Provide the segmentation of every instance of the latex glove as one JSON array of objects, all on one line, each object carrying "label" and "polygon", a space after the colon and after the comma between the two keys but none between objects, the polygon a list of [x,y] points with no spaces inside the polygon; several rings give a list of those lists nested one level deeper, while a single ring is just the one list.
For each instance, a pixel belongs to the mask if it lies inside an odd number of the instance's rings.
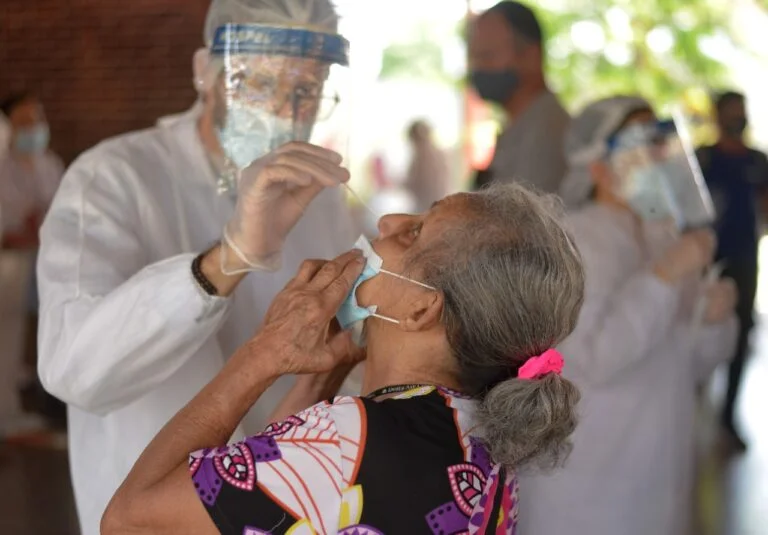
[{"label": "latex glove", "polygon": [[724,322],[734,311],[738,301],[738,292],[734,281],[729,278],[725,278],[718,281],[706,290],[707,307],[704,316],[705,323],[710,324],[718,324]]},{"label": "latex glove", "polygon": [[702,229],[683,234],[665,253],[657,262],[653,270],[657,277],[669,284],[677,284],[689,276],[697,274],[713,262],[716,242],[714,233],[708,229]]},{"label": "latex glove", "polygon": [[222,252],[222,271],[227,274],[239,273],[249,271],[275,271],[281,267],[283,242],[311,202],[324,188],[337,186],[348,181],[350,176],[349,171],[341,166],[342,157],[335,152],[302,142],[290,142],[255,162],[241,172],[238,187],[238,197],[234,215],[225,228]]}]

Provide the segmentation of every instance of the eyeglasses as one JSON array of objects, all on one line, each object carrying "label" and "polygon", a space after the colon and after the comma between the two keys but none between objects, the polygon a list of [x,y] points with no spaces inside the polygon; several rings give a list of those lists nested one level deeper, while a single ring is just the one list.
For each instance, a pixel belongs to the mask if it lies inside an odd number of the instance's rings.
[{"label": "eyeglasses", "polygon": [[341,101],[339,94],[335,91],[324,89],[324,84],[311,80],[291,80],[289,76],[282,80],[271,76],[248,76],[243,70],[226,77],[225,84],[228,99],[236,99],[244,103],[260,107],[276,115],[285,115],[288,110],[292,118],[302,121],[310,119],[317,121],[327,120],[333,113]]}]

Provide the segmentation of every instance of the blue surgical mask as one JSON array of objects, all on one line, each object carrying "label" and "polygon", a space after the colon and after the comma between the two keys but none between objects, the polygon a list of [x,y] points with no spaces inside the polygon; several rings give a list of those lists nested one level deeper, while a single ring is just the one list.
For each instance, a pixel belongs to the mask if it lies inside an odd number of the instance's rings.
[{"label": "blue surgical mask", "polygon": [[224,125],[217,128],[217,136],[225,154],[235,165],[239,169],[244,169],[256,160],[266,155],[273,150],[286,143],[295,140],[293,124],[292,119],[280,118],[257,107],[236,103],[229,103]]},{"label": "blue surgical mask", "polygon": [[472,84],[481,98],[485,100],[499,104],[503,106],[518,89],[520,85],[520,78],[517,72],[511,69],[496,71],[486,71],[476,70],[471,73],[470,78]]},{"label": "blue surgical mask", "polygon": [[14,142],[15,149],[20,153],[28,155],[41,154],[47,150],[50,138],[50,134],[48,125],[44,123],[40,123],[33,126],[23,129],[18,130],[15,135]]},{"label": "blue surgical mask", "polygon": [[336,317],[343,330],[351,330],[353,342],[357,345],[363,347],[365,343],[364,323],[367,318],[374,317],[392,323],[399,324],[398,320],[385,316],[377,314],[377,305],[362,307],[357,300],[356,291],[361,284],[379,274],[383,273],[418,285],[430,290],[435,290],[433,287],[386,270],[382,268],[383,260],[374,250],[365,236],[361,236],[356,242],[354,247],[361,250],[366,260],[366,265],[363,271],[356,281],[351,291],[337,312]]}]

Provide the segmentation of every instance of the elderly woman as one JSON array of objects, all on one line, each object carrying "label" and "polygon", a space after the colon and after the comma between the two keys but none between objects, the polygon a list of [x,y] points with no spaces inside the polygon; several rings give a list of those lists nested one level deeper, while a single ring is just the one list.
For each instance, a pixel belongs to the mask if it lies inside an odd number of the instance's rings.
[{"label": "elderly woman", "polygon": [[[530,462],[552,466],[567,452],[579,392],[559,375],[563,359],[552,348],[572,331],[582,301],[583,275],[579,257],[547,200],[516,186],[503,186],[480,193],[455,195],[439,202],[425,215],[384,217],[367,259],[356,250],[329,262],[308,261],[275,299],[259,332],[230,359],[224,370],[163,429],[145,451],[114,498],[102,521],[103,533],[213,533],[242,534],[515,533],[517,509],[516,468]],[[223,447],[244,414],[274,380],[286,373],[305,374],[303,391],[297,391],[292,403],[308,400],[307,391],[325,397],[323,381],[356,358],[351,333],[333,334],[333,316],[347,308],[367,311],[364,397],[329,399],[270,425],[263,434]]]},{"label": "elderly woman", "polygon": [[687,526],[691,508],[696,387],[727,354],[735,339],[734,292],[732,281],[723,280],[706,289],[699,276],[712,260],[715,242],[710,229],[679,233],[662,217],[666,213],[647,201],[653,198],[653,182],[643,182],[669,169],[647,160],[630,176],[615,165],[615,140],[630,138],[658,149],[657,121],[647,101],[633,97],[618,97],[595,102],[573,121],[566,143],[572,168],[564,187],[570,193],[582,192],[568,201],[584,204],[567,221],[583,258],[586,277],[585,301],[575,330],[559,348],[569,356],[567,372],[581,390],[580,423],[574,435],[574,448],[567,466],[556,474],[522,478],[520,530],[523,535],[557,534],[582,535],[678,535],[689,533]]}]

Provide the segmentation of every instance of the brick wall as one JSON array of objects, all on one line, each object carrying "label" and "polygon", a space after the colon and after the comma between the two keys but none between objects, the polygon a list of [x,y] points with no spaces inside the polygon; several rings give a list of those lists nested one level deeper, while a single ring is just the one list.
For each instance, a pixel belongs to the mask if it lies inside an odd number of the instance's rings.
[{"label": "brick wall", "polygon": [[105,138],[124,132],[151,126],[159,116],[186,110],[196,98],[192,86],[192,54],[202,41],[202,28],[209,0],[0,0],[0,99],[10,92],[25,88],[39,94],[45,104],[51,126],[53,149],[69,162],[81,152]]}]

